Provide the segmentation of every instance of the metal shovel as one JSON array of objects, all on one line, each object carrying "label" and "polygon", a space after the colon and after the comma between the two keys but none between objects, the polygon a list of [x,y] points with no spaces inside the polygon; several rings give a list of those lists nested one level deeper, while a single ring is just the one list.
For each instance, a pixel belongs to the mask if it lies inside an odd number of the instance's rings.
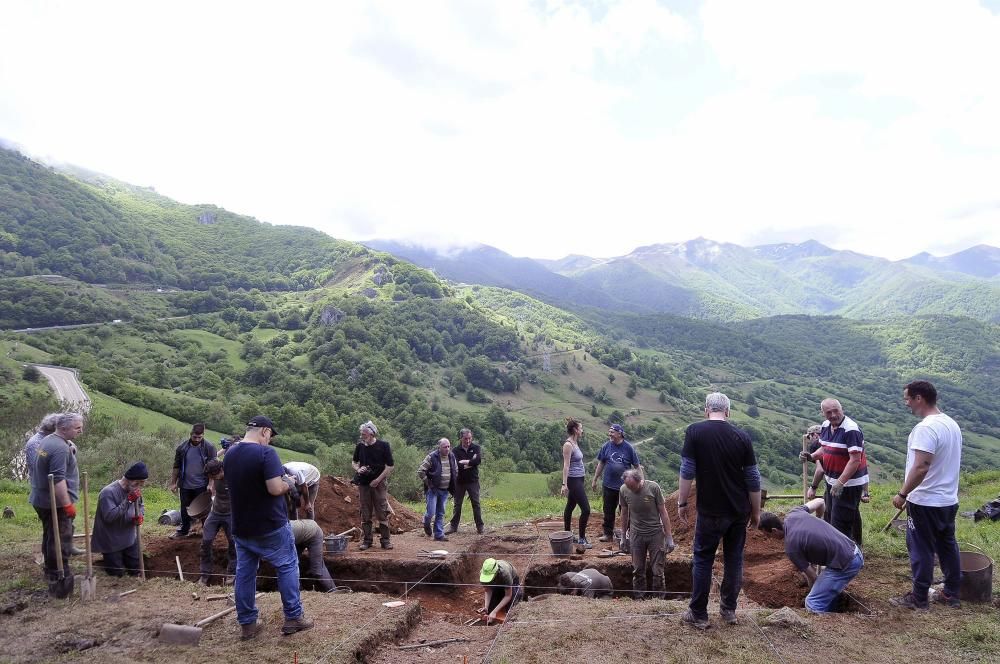
[{"label": "metal shovel", "polygon": [[59,525],[58,508],[56,501],[54,475],[50,473],[48,479],[50,495],[51,515],[57,571],[57,580],[49,582],[49,591],[51,595],[61,599],[68,597],[72,593],[75,580],[72,575],[67,577],[64,572]]},{"label": "metal shovel", "polygon": [[[193,626],[168,623],[163,623],[159,633],[159,640],[166,643],[186,645],[198,645],[203,631],[203,627],[235,611],[237,606],[232,606],[197,622]],[[264,593],[255,594],[255,599],[260,599]]]},{"label": "metal shovel", "polygon": [[93,573],[92,554],[89,520],[88,474],[85,470],[82,474],[83,503],[84,511],[83,515],[85,538],[86,564],[86,575],[82,578],[80,586],[81,599],[85,601],[96,599],[96,590],[97,580]]}]

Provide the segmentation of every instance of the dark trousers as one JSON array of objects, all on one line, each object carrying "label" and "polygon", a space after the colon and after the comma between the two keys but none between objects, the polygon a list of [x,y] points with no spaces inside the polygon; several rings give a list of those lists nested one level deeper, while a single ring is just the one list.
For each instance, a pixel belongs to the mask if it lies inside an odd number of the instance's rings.
[{"label": "dark trousers", "polygon": [[833,497],[831,490],[831,485],[827,482],[824,500],[826,509],[824,518],[840,532],[853,540],[856,544],[860,544],[860,540],[855,539],[861,526],[860,521],[860,504],[865,485],[844,487],[840,497]]},{"label": "dark trousers", "polygon": [[[502,586],[487,586],[490,593],[490,597],[487,606],[487,613],[492,612],[506,595],[506,587]],[[512,586],[513,589],[510,603],[505,607],[504,611],[509,612],[520,599],[522,592],[519,576],[515,573]]]},{"label": "dark trousers", "polygon": [[319,487],[319,482],[308,486],[308,506],[305,511],[307,519],[314,520],[315,518],[315,502],[318,495]]},{"label": "dark trousers", "polygon": [[612,489],[605,486],[603,490],[603,534],[608,537],[612,537],[614,533],[617,509],[619,505],[620,493],[620,489]]},{"label": "dark trousers", "polygon": [[698,514],[696,522],[693,548],[692,569],[692,593],[689,606],[696,619],[704,620],[708,618],[707,607],[712,578],[712,569],[720,540],[723,547],[724,570],[721,588],[720,609],[735,610],[737,606],[737,600],[742,584],[743,552],[746,538],[747,514],[734,517],[711,517]]},{"label": "dark trousers", "polygon": [[[56,558],[55,537],[52,520],[52,510],[43,508],[35,507],[36,512],[42,524],[43,535],[42,540],[42,549],[44,560],[44,574],[47,581],[55,581],[58,576],[58,571]],[[69,562],[73,544],[72,540],[73,534],[73,521],[65,515],[64,510],[57,510],[59,535],[61,548],[64,575],[70,578],[74,577]]]},{"label": "dark trousers", "polygon": [[208,577],[212,574],[212,545],[219,531],[223,531],[228,542],[227,561],[227,574],[234,575],[236,567],[236,552],[235,539],[232,533],[231,515],[220,515],[212,511],[204,521],[201,546],[200,571],[201,576]]},{"label": "dark trousers", "polygon": [[124,549],[113,552],[105,552],[103,555],[103,564],[105,572],[112,576],[121,577],[127,571],[130,576],[137,576],[139,573],[139,544],[137,542],[132,545]]},{"label": "dark trousers", "polygon": [[464,499],[467,493],[472,507],[474,520],[478,530],[482,530],[484,525],[481,513],[480,498],[480,486],[478,480],[468,483],[456,483],[455,488],[453,508],[453,515],[451,519],[450,524],[453,529],[457,529],[461,520],[462,510]]},{"label": "dark trousers", "polygon": [[[664,586],[665,550],[665,536],[661,531],[652,535],[630,534],[630,549],[633,567],[632,578],[632,586],[636,599],[663,599]],[[651,587],[647,589],[647,575],[651,576]],[[647,590],[653,591],[647,594]]]},{"label": "dark trousers", "polygon": [[590,511],[589,501],[584,484],[585,484],[585,477],[569,477],[567,480],[567,487],[568,491],[567,502],[564,512],[564,523],[566,531],[571,531],[571,520],[573,510],[579,505],[581,509],[579,520],[579,534],[580,538],[585,538],[587,523],[589,519]]},{"label": "dark trousers", "polygon": [[958,510],[958,504],[944,507],[931,507],[908,503],[908,525],[906,536],[913,578],[913,595],[918,602],[926,602],[928,598],[928,590],[932,581],[934,553],[937,554],[944,577],[944,591],[948,596],[958,598],[960,589],[961,575],[960,551],[955,536],[955,520]]},{"label": "dark trousers", "polygon": [[186,489],[182,487],[179,490],[180,502],[181,524],[177,531],[182,534],[186,535],[190,530],[192,520],[187,509],[190,504],[200,495],[205,491],[207,487],[195,489]]}]

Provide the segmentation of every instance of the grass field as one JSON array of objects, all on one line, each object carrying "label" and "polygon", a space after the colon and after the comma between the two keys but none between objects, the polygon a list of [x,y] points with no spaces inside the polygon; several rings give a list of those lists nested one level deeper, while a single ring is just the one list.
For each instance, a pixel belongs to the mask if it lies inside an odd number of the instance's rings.
[{"label": "grass field", "polygon": [[240,342],[228,339],[204,330],[188,329],[174,330],[173,334],[181,338],[195,341],[206,351],[222,350],[226,355],[228,361],[233,368],[239,371],[245,370],[247,363],[239,356],[242,346]]},{"label": "grass field", "polygon": [[22,362],[29,362],[46,363],[51,360],[51,355],[47,352],[27,344],[22,341],[6,340],[0,341],[0,355],[7,356],[14,360]]}]

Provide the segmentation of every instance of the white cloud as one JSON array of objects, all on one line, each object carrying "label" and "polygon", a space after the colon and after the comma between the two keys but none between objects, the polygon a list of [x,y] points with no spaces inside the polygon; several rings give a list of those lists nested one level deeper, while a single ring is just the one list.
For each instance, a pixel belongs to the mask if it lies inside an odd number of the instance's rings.
[{"label": "white cloud", "polygon": [[0,45],[0,134],[34,151],[102,171],[190,202],[212,202],[269,221],[317,226],[340,238],[407,237],[445,243],[485,242],[519,255],[615,254],[643,244],[683,240],[699,235],[743,243],[768,234],[815,239],[893,258],[947,244],[957,237],[1000,245],[994,177],[1000,170],[1000,83],[991,68],[1000,60],[1000,19],[973,2],[706,2],[696,16],[684,17],[653,0],[581,4],[573,2],[385,2],[364,3],[178,2],[163,6],[144,3],[7,2],[0,4],[0,22],[10,27]]}]

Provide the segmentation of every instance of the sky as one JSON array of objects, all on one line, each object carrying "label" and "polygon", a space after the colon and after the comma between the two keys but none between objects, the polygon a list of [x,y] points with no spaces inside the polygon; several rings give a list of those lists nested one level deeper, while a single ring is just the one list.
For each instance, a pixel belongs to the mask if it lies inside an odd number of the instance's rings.
[{"label": "sky", "polygon": [[982,243],[1000,246],[1000,0],[652,0],[612,1],[422,0],[311,2],[149,2],[5,0],[0,5],[0,138],[37,157],[96,170],[188,203],[210,203],[272,223],[310,226],[347,240],[400,239],[443,248],[482,242],[521,257],[556,258],[572,253],[613,257],[647,244],[682,242],[699,236],[746,245],[817,240],[829,246],[898,260],[924,250],[940,256]]}]

